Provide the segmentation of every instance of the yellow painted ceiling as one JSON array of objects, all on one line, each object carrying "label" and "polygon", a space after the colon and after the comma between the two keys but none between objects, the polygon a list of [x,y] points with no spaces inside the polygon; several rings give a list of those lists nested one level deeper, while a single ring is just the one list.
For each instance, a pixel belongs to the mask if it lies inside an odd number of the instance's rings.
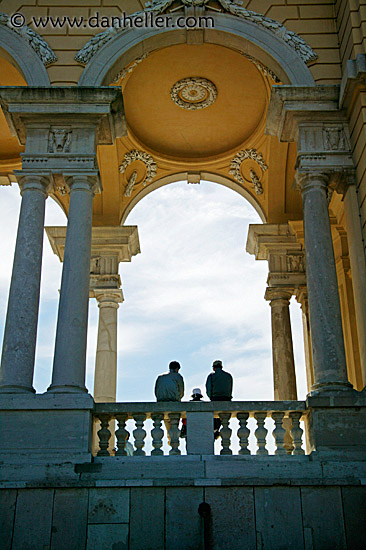
[{"label": "yellow painted ceiling", "polygon": [[[0,108],[0,160],[17,159],[19,158],[19,153],[25,149],[19,145],[17,138],[12,136],[6,121],[2,110]],[[18,70],[5,59],[0,56],[0,86],[22,86],[26,85],[26,82]]]},{"label": "yellow painted ceiling", "polygon": [[[264,118],[268,96],[268,88],[262,75],[252,63],[239,53],[224,47],[206,44],[194,46],[185,44],[170,47],[151,53],[143,62],[134,69],[123,88],[127,123],[130,131],[142,144],[161,155],[184,159],[206,158],[223,154],[238,147],[256,132]],[[191,111],[176,105],[170,97],[170,90],[177,81],[189,77],[203,77],[213,82],[217,89],[217,98],[213,104],[203,109]]]}]

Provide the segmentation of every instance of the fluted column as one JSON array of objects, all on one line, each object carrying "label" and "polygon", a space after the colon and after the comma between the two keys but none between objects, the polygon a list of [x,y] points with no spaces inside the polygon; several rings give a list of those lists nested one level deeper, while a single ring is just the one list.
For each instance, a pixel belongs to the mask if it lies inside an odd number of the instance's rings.
[{"label": "fluted column", "polygon": [[303,203],[304,232],[307,272],[307,280],[314,372],[314,384],[311,390],[338,390],[347,389],[352,387],[348,381],[342,327],[339,297],[335,264],[328,209],[327,195],[328,175],[310,171],[303,173],[298,173],[297,177],[301,187]]},{"label": "fluted column", "polygon": [[274,384],[274,400],[297,400],[296,378],[294,363],[292,336],[289,308],[289,303],[293,293],[292,289],[282,288],[267,288],[265,298],[270,301],[271,311],[272,341],[273,374]]},{"label": "fluted column", "polygon": [[3,345],[0,375],[0,391],[8,393],[27,392],[34,392],[33,385],[34,364],[38,317],[43,241],[45,206],[49,181],[48,177],[33,175],[24,175],[18,174],[18,178],[22,197],[12,275],[9,297]]},{"label": "fluted column", "polygon": [[97,177],[85,175],[75,175],[68,179],[70,194],[69,216],[67,228],[62,276],[56,336],[52,383],[48,391],[65,392],[86,392],[85,382],[86,351],[89,293],[90,260],[91,254],[92,206]]}]

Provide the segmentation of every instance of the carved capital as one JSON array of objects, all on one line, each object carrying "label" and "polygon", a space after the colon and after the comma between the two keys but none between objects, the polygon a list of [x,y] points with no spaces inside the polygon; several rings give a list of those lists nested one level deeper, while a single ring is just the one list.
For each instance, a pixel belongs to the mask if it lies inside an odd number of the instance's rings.
[{"label": "carved capital", "polygon": [[274,305],[288,306],[291,298],[296,289],[287,287],[285,288],[276,287],[276,288],[271,287],[267,287],[265,294],[265,299],[270,302],[271,307]]},{"label": "carved capital", "polygon": [[122,303],[124,300],[122,289],[114,289],[116,290],[108,289],[99,289],[94,291],[94,296],[98,303],[98,308],[111,307],[117,309],[119,308],[119,303]]},{"label": "carved capital", "polygon": [[21,194],[26,191],[33,190],[37,190],[43,192],[47,196],[52,190],[52,182],[50,174],[49,175],[43,174],[39,175],[31,173],[27,173],[23,171],[19,170],[15,170],[14,173],[18,182],[20,189]]}]

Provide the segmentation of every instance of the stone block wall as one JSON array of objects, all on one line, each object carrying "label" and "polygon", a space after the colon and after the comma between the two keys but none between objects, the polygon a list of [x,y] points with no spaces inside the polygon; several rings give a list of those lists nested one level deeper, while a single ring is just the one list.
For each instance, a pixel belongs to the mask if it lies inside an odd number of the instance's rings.
[{"label": "stone block wall", "polygon": [[366,0],[336,0],[335,5],[335,9],[340,49],[340,56],[343,70],[348,59],[354,59],[358,55],[366,52]]},{"label": "stone block wall", "polygon": [[276,486],[190,487],[132,487],[4,489],[0,491],[1,549],[6,550],[42,549],[63,550],[143,550],[203,550],[203,520],[198,513],[199,503],[206,502],[211,506],[211,518],[209,527],[210,547],[215,550],[286,550],[363,549],[366,535],[365,507],[366,487],[354,486],[308,486],[304,487]]}]

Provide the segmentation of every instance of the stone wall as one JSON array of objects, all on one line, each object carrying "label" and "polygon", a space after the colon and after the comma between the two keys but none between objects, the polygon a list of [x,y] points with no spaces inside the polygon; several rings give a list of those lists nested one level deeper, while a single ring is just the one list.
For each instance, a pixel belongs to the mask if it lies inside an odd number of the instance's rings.
[{"label": "stone wall", "polygon": [[311,486],[301,487],[279,486],[177,487],[173,485],[162,487],[39,488],[0,490],[1,514],[0,515],[2,550],[34,549],[71,550],[124,550],[198,550],[203,547],[203,521],[198,512],[199,503],[206,502],[211,506],[211,519],[209,527],[210,549],[219,550],[320,549],[343,549],[362,550],[366,534],[366,524],[364,514],[366,487],[348,486]]}]

